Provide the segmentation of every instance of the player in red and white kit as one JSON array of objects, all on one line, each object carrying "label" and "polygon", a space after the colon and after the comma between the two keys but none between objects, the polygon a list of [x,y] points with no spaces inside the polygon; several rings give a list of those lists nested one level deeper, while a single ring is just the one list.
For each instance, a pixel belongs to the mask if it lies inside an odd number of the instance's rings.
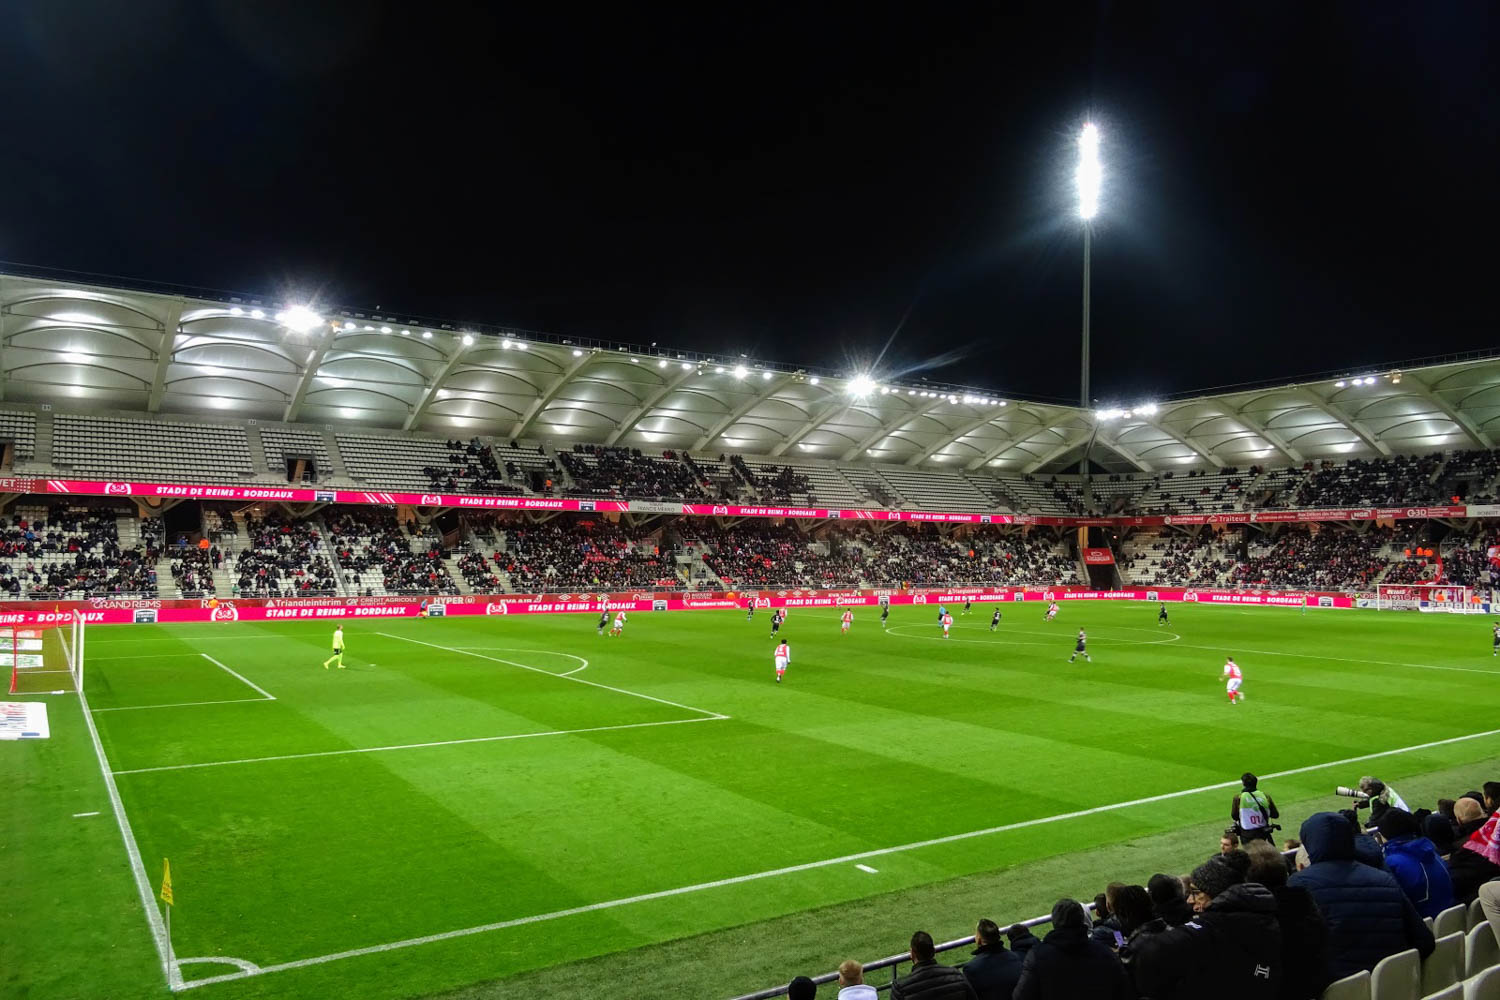
[{"label": "player in red and white kit", "polygon": [[1243,701],[1244,693],[1240,690],[1243,678],[1242,671],[1239,665],[1231,657],[1226,660],[1221,676],[1226,682],[1226,688],[1230,705]]},{"label": "player in red and white kit", "polygon": [[953,618],[951,614],[946,613],[941,617],[941,622],[943,633],[943,638],[950,638],[949,630],[953,623]]},{"label": "player in red and white kit", "polygon": [[781,683],[784,674],[790,661],[789,644],[783,640],[775,649],[774,660],[777,684]]},{"label": "player in red and white kit", "polygon": [[853,618],[852,611],[846,609],[841,616],[841,634],[848,634]]},{"label": "player in red and white kit", "polygon": [[613,637],[618,637],[623,635],[623,629],[625,626],[627,618],[625,611],[618,611],[614,620],[612,628],[608,634]]},{"label": "player in red and white kit", "polygon": [[1053,621],[1059,611],[1059,606],[1057,602],[1054,601],[1050,603],[1044,617],[1044,621]]}]

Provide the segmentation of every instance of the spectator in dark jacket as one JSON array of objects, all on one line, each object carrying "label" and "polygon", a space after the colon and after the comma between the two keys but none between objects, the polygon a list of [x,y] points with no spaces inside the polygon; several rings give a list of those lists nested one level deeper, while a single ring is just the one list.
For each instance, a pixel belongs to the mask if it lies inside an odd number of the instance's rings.
[{"label": "spectator in dark jacket", "polygon": [[1011,1000],[1016,985],[1020,977],[1022,962],[1021,956],[1005,949],[998,926],[992,920],[984,919],[978,922],[975,937],[976,950],[973,958],[961,967],[979,1000]]},{"label": "spectator in dark jacket", "polygon": [[[1472,820],[1461,822],[1460,831],[1471,830],[1449,856],[1448,864],[1455,901],[1467,905],[1477,898],[1480,885],[1500,876],[1500,812],[1475,826]],[[1467,799],[1460,799],[1459,804],[1459,816],[1469,815],[1471,811],[1464,808]]]},{"label": "spectator in dark jacket", "polygon": [[1147,889],[1150,896],[1155,914],[1170,926],[1179,926],[1191,920],[1194,915],[1193,909],[1186,899],[1181,880],[1176,876],[1158,873],[1152,876],[1148,883]]},{"label": "spectator in dark jacket", "polygon": [[1362,970],[1371,970],[1382,958],[1415,947],[1424,959],[1434,949],[1434,937],[1390,873],[1354,861],[1354,827],[1337,812],[1316,813],[1301,824],[1300,836],[1310,865],[1289,878],[1289,887],[1308,889],[1329,927],[1330,980],[1336,980]]},{"label": "spectator in dark jacket", "polygon": [[1188,1000],[1211,996],[1221,1000],[1275,1000],[1280,979],[1281,941],[1274,896],[1262,885],[1245,882],[1251,860],[1242,850],[1211,858],[1192,872],[1194,906],[1200,911],[1195,921],[1143,940],[1135,950],[1131,974],[1140,993],[1155,1000]]},{"label": "spectator in dark jacket", "polygon": [[1010,949],[1024,960],[1027,953],[1039,943],[1039,939],[1025,925],[1018,923],[1009,927],[1005,933],[1010,945]]},{"label": "spectator in dark jacket", "polygon": [[1090,939],[1090,921],[1081,904],[1065,897],[1053,906],[1052,929],[1041,942],[1028,952],[1023,964],[1022,976],[1014,994],[1015,1000],[1073,1000],[1082,996],[1094,1000],[1129,1000],[1131,995],[1128,978],[1119,960],[1108,947]]},{"label": "spectator in dark jacket", "polygon": [[1279,1000],[1317,1000],[1328,982],[1328,927],[1308,890],[1287,885],[1289,874],[1284,857],[1268,843],[1247,847],[1252,862],[1246,880],[1264,885],[1277,900],[1276,918],[1281,931],[1281,980],[1278,995]]},{"label": "spectator in dark jacket", "polygon": [[1393,807],[1384,811],[1376,824],[1384,843],[1384,866],[1396,879],[1421,916],[1432,917],[1454,905],[1453,884],[1449,873],[1432,842],[1420,834],[1420,828],[1415,817],[1407,811]]},{"label": "spectator in dark jacket", "polygon": [[929,933],[919,930],[911,937],[910,950],[913,967],[909,973],[893,983],[891,993],[893,1000],[976,1000],[975,993],[960,967],[939,964],[935,958],[935,945]]}]

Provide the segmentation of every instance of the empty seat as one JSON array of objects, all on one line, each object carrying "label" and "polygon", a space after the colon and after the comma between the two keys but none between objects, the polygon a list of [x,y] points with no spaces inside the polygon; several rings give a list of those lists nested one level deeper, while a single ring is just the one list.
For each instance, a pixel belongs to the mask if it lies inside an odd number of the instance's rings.
[{"label": "empty seat", "polygon": [[1487,921],[1484,914],[1479,900],[1476,898],[1473,902],[1469,904],[1467,912],[1467,928],[1471,929]]},{"label": "empty seat", "polygon": [[1377,963],[1371,974],[1371,1000],[1420,1000],[1422,976],[1420,955],[1414,948],[1389,956]]},{"label": "empty seat", "polygon": [[1464,976],[1464,934],[1461,930],[1436,938],[1434,951],[1422,961],[1421,988],[1425,995],[1436,992],[1460,981]]},{"label": "empty seat", "polygon": [[1455,932],[1466,932],[1468,928],[1467,915],[1468,908],[1463,904],[1458,904],[1438,914],[1433,923],[1433,932],[1436,937],[1443,937]]},{"label": "empty seat", "polygon": [[1463,1000],[1500,1000],[1500,967],[1491,966],[1468,979],[1463,983]]},{"label": "empty seat", "polygon": [[1473,976],[1483,970],[1500,963],[1500,945],[1487,921],[1483,921],[1478,925],[1473,927],[1467,932],[1465,951],[1465,976]]},{"label": "empty seat", "polygon": [[1369,972],[1361,971],[1333,983],[1326,988],[1321,996],[1321,1000],[1371,1000],[1371,976]]}]

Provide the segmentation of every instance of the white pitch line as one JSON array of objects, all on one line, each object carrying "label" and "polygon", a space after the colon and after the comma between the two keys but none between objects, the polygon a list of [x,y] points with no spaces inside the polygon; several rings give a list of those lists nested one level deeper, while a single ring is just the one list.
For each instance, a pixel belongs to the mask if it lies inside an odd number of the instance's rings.
[{"label": "white pitch line", "polygon": [[857,869],[870,874],[878,873],[877,869],[861,863],[854,865]]},{"label": "white pitch line", "polygon": [[114,775],[124,775],[205,768],[233,765],[416,749],[582,734],[672,725],[727,720],[727,716],[716,715],[709,717],[695,718],[561,730],[481,737],[419,743],[270,756],[209,762],[157,766],[113,771]]},{"label": "white pitch line", "polygon": [[477,651],[507,651],[537,653],[545,655],[559,656],[578,661],[581,665],[571,670],[553,674],[556,676],[567,677],[587,669],[589,662],[586,658],[573,654],[550,650],[541,650],[517,647],[469,646],[462,647],[451,647],[455,650],[464,652]]},{"label": "white pitch line", "polygon": [[268,700],[277,700],[270,693],[208,654],[202,652],[202,657],[228,673],[262,695]]},{"label": "white pitch line", "polygon": [[718,713],[671,701],[666,699],[563,674],[559,674],[539,668],[516,662],[454,647],[450,647],[397,635],[382,632],[376,634],[390,638],[488,660],[598,688],[698,713],[708,717],[724,719],[728,717]]},{"label": "white pitch line", "polygon": [[267,703],[277,700],[273,698],[258,698],[249,698],[178,703],[107,707],[90,710],[95,713],[155,709],[160,709],[250,703]]},{"label": "white pitch line", "polygon": [[72,818],[78,818],[91,817],[100,815],[100,811],[92,811],[88,812],[82,812],[74,814]]},{"label": "white pitch line", "polygon": [[[238,972],[182,983],[181,990],[250,976],[296,969],[548,921],[776,877],[845,864],[856,864],[873,858],[954,843],[1030,827],[1120,810],[1240,786],[1237,779],[1039,818],[814,861],[539,914],[260,967],[258,973]],[[1267,774],[1261,778],[1279,778],[1498,735],[1500,729],[1496,729]]]},{"label": "white pitch line", "polygon": [[1312,660],[1326,660],[1364,664],[1390,665],[1442,671],[1465,672],[1500,676],[1500,671],[1480,669],[1415,663],[1317,655],[1301,653],[1247,649],[1240,647],[1219,647],[1202,645],[1182,644],[1180,648],[1209,650],[1260,655],[1297,657]]},{"label": "white pitch line", "polygon": [[161,916],[155,905],[154,894],[144,867],[140,852],[122,802],[85,695],[81,687],[77,693],[83,716],[101,769],[101,773],[123,841],[136,885],[169,990],[181,989],[183,983],[180,971],[172,961],[171,948]]}]

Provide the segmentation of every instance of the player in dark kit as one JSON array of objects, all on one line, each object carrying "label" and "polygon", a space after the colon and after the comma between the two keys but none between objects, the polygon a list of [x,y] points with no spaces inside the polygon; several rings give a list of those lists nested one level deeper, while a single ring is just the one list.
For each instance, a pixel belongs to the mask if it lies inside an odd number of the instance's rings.
[{"label": "player in dark kit", "polygon": [[597,626],[598,634],[602,636],[604,634],[609,622],[609,614],[607,610],[601,611],[601,613]]},{"label": "player in dark kit", "polygon": [[1001,610],[997,607],[992,614],[992,617],[990,625],[990,631],[993,632],[1001,621],[1002,615]]},{"label": "player in dark kit", "polygon": [[888,604],[883,605],[880,620],[883,629],[886,627],[887,622],[890,612],[890,605]]},{"label": "player in dark kit", "polygon": [[778,608],[773,614],[771,622],[771,631],[770,635],[773,637],[778,633],[783,621],[783,612]]},{"label": "player in dark kit", "polygon": [[1074,662],[1077,655],[1083,655],[1086,661],[1091,662],[1091,658],[1086,650],[1086,634],[1084,630],[1080,629],[1078,633],[1074,654],[1070,657],[1068,662]]},{"label": "player in dark kit", "polygon": [[971,601],[966,599],[964,603],[963,612],[961,612],[965,615],[969,614],[971,609]]},{"label": "player in dark kit", "polygon": [[1493,627],[1493,634],[1492,657],[1500,653],[1500,621],[1496,621]]},{"label": "player in dark kit", "polygon": [[1169,624],[1168,611],[1164,603],[1159,607],[1158,622],[1159,627]]},{"label": "player in dark kit", "polygon": [[746,608],[747,610],[747,622],[753,620],[754,606],[754,598],[747,598]]}]

